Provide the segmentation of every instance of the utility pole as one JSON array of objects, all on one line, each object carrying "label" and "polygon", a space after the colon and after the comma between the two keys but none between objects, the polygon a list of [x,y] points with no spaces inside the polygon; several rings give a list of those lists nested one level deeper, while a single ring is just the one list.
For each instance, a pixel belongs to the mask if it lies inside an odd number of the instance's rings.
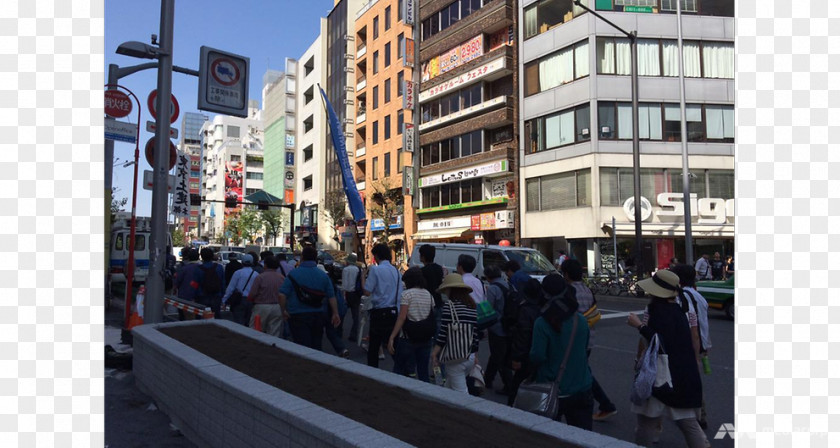
[{"label": "utility pole", "polygon": [[170,128],[170,104],[172,92],[174,9],[174,0],[161,0],[160,34],[158,63],[157,102],[156,108],[157,112],[153,171],[154,179],[152,194],[150,269],[146,284],[147,290],[144,317],[144,323],[160,323],[163,317],[164,272],[167,256],[167,211],[169,158],[170,144],[169,136]]},{"label": "utility pole", "polygon": [[693,241],[691,219],[690,183],[687,142],[687,132],[685,96],[684,62],[683,55],[683,46],[681,22],[681,0],[677,0],[676,4],[677,10],[678,47],[679,53],[679,72],[680,94],[681,128],[682,158],[683,197],[684,209],[685,237],[685,254],[686,252],[685,264],[694,265]]},{"label": "utility pole", "polygon": [[624,34],[630,40],[631,62],[631,79],[632,123],[633,131],[632,146],[633,158],[634,212],[635,241],[634,262],[637,275],[644,274],[641,269],[644,269],[642,245],[643,245],[642,234],[640,170],[639,127],[638,96],[638,65],[637,42],[637,31],[628,32],[581,3],[581,0],[574,0],[574,4],[580,7]]}]

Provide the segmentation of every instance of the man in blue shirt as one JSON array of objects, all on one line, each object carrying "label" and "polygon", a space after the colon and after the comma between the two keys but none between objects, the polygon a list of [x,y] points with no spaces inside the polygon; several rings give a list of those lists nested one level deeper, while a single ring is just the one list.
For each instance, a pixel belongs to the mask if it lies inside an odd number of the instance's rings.
[{"label": "man in blue shirt", "polygon": [[369,341],[367,357],[368,365],[378,368],[379,356],[378,358],[379,347],[388,340],[396,323],[400,299],[403,288],[399,272],[390,262],[391,258],[391,249],[385,244],[376,244],[371,251],[376,263],[368,269],[368,274],[363,286],[364,294],[370,296],[371,306],[370,312]]},{"label": "man in blue shirt", "polygon": [[[332,283],[326,273],[317,268],[317,252],[312,246],[304,248],[301,254],[301,265],[288,274],[279,292],[279,302],[285,318],[288,321],[293,341],[298,344],[317,350],[321,350],[324,327],[323,299],[328,300],[331,313],[331,324],[336,328],[341,322],[338,312],[337,303]],[[303,302],[298,295],[302,293],[315,298],[321,298],[321,303],[315,306]]]}]

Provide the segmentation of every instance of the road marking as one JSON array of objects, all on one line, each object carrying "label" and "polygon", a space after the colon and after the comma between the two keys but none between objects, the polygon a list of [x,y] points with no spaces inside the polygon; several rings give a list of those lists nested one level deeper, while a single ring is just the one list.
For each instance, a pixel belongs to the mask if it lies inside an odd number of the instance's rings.
[{"label": "road marking", "polygon": [[630,313],[634,313],[637,315],[641,315],[644,313],[644,309],[639,311],[623,312],[616,312],[612,314],[603,315],[602,313],[601,319],[607,319],[616,318],[627,317]]}]

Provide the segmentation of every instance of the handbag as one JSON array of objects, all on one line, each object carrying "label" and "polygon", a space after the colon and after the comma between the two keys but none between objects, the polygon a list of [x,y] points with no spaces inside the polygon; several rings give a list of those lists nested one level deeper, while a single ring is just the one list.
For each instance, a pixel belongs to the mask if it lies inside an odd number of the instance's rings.
[{"label": "handbag", "polygon": [[551,382],[525,382],[521,384],[516,395],[513,406],[518,409],[524,410],[539,415],[553,419],[557,414],[559,406],[559,384],[562,378],[568,360],[571,352],[578,324],[578,319],[573,315],[573,325],[570,339],[566,349],[565,355],[555,380]]},{"label": "handbag", "polygon": [[436,327],[436,322],[434,314],[434,302],[432,299],[430,310],[428,315],[425,319],[418,321],[413,321],[407,318],[404,322],[402,329],[405,336],[411,343],[420,343],[427,342],[434,336]]},{"label": "handbag", "polygon": [[645,352],[636,365],[636,373],[633,385],[631,389],[631,394],[630,398],[632,403],[642,407],[645,402],[651,396],[653,387],[657,378],[658,371],[657,360],[657,355],[659,348],[659,337],[656,333],[651,340]]},{"label": "handbag", "polygon": [[474,396],[480,396],[484,393],[485,389],[484,376],[484,372],[480,364],[476,363],[471,369],[467,377],[468,393]]},{"label": "handbag", "polygon": [[[244,298],[243,292],[238,289],[235,289],[228,299],[227,303],[232,311],[241,304]],[[245,283],[245,287],[247,287],[255,271],[253,269]]]},{"label": "handbag", "polygon": [[450,301],[450,315],[453,322],[447,323],[447,341],[440,354],[440,361],[443,362],[468,358],[471,353],[472,342],[473,338],[473,325],[466,323],[462,323],[458,318],[457,313],[454,312],[454,304]]},{"label": "handbag", "polygon": [[326,297],[326,292],[300,285],[299,285],[290,274],[286,277],[291,281],[298,300],[304,305],[315,308],[320,308],[323,304],[323,302]]}]

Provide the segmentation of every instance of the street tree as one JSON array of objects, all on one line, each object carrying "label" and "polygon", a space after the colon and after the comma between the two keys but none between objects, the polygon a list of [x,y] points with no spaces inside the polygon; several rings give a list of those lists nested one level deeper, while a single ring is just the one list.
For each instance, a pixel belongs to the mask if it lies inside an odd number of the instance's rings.
[{"label": "street tree", "polygon": [[241,220],[238,212],[233,212],[226,217],[224,227],[224,233],[223,238],[228,239],[234,245],[238,245],[242,241],[241,226]]},{"label": "street tree", "polygon": [[172,242],[174,247],[183,247],[187,245],[187,239],[186,235],[184,231],[180,229],[175,229],[172,233]]},{"label": "street tree", "polygon": [[390,225],[395,223],[398,217],[403,214],[404,199],[401,188],[395,188],[391,186],[390,178],[385,178],[377,182],[373,183],[372,187],[374,192],[371,196],[370,212],[372,217],[380,219],[384,222],[384,227],[382,243],[389,244],[390,234]]},{"label": "street tree", "polygon": [[346,199],[343,190],[334,190],[327,193],[325,197],[323,212],[325,218],[333,230],[333,239],[337,241],[338,239],[338,227],[344,224],[344,222],[349,216],[346,210]]},{"label": "street tree", "polygon": [[277,245],[277,237],[283,233],[289,221],[288,216],[283,213],[283,209],[275,208],[269,208],[269,210],[264,210],[260,212],[261,217],[266,237],[267,238],[271,237],[275,246]]},{"label": "street tree", "polygon": [[118,190],[118,187],[113,187],[111,193],[110,218],[112,226],[116,218],[116,214],[120,212],[125,211],[125,207],[129,198],[125,197],[118,199],[115,197]]},{"label": "street tree", "polygon": [[244,207],[239,213],[239,228],[242,239],[247,243],[253,243],[256,238],[263,227],[263,221],[258,211],[252,207]]}]

